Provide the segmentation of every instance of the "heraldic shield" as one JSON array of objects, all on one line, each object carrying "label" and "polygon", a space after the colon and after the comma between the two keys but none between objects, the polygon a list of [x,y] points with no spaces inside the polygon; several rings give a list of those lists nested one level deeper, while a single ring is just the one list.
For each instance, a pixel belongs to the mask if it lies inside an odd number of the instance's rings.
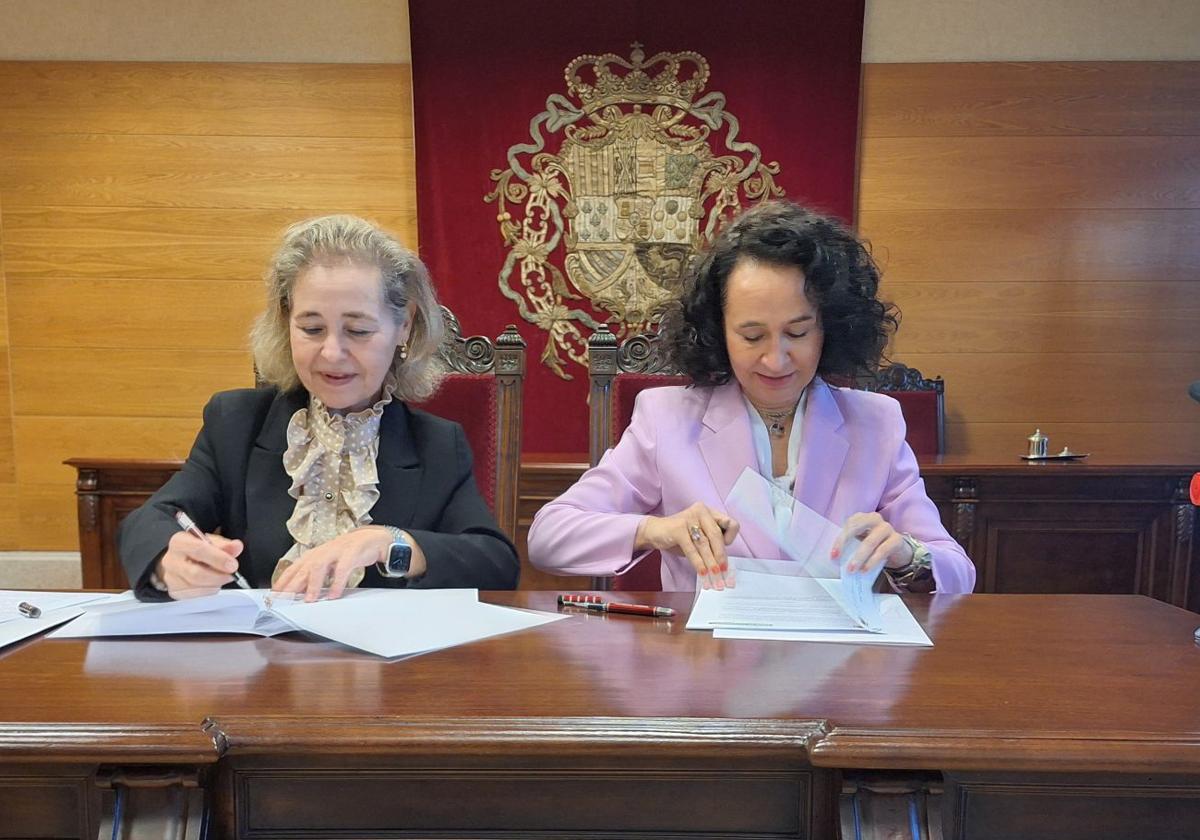
[{"label": "heraldic shield", "polygon": [[563,378],[570,379],[563,357],[586,367],[587,336],[603,322],[618,336],[646,331],[676,292],[687,266],[724,217],[737,213],[743,202],[784,194],[773,182],[780,165],[762,162],[758,147],[737,139],[740,123],[725,110],[725,95],[714,91],[701,96],[710,75],[707,59],[695,52],[659,53],[647,59],[639,44],[634,44],[628,61],[614,54],[578,56],[564,68],[568,95],[550,94],[544,111],[530,121],[531,142],[514,145],[507,151],[508,168],[490,173],[496,187],[484,199],[498,204],[497,222],[508,253],[499,275],[500,291],[516,304],[521,316],[549,333],[542,361]]}]

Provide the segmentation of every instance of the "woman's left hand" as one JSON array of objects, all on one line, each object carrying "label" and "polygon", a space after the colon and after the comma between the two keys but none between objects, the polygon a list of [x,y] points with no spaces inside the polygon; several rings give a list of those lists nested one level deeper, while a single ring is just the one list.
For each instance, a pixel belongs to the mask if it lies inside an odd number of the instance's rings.
[{"label": "woman's left hand", "polygon": [[913,550],[900,534],[878,512],[854,514],[848,518],[831,551],[831,557],[835,560],[839,559],[847,537],[861,538],[861,543],[853,556],[847,559],[848,571],[870,570],[882,563],[891,568],[903,567],[913,560]]},{"label": "woman's left hand", "polygon": [[330,600],[342,596],[351,572],[357,568],[370,566],[382,559],[392,542],[392,534],[385,527],[367,525],[347,532],[306,552],[283,572],[272,586],[274,592],[281,593],[304,594],[304,601],[312,602],[320,598],[323,591]]}]

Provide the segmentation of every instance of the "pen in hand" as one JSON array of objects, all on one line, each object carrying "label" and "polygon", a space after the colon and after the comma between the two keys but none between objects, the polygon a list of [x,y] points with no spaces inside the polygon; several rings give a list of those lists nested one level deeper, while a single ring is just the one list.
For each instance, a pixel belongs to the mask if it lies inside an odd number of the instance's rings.
[{"label": "pen in hand", "polygon": [[558,605],[576,607],[594,611],[620,613],[653,617],[671,617],[676,614],[674,609],[660,606],[602,601],[599,596],[585,595],[559,594],[558,599]]},{"label": "pen in hand", "polygon": [[[177,510],[174,515],[177,522],[181,529],[207,543],[212,544],[211,540],[197,526],[185,512],[181,510]],[[239,571],[235,570],[233,574],[234,581],[239,588],[247,590],[252,588]]]}]

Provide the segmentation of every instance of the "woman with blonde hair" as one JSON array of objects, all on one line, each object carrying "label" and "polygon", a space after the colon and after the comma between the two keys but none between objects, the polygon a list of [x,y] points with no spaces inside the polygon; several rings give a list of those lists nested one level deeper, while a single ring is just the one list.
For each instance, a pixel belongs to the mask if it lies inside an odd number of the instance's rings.
[{"label": "woman with blonde hair", "polygon": [[461,426],[407,406],[433,394],[444,372],[437,353],[444,332],[440,309],[425,265],[390,234],[357,217],[335,214],[290,226],[267,272],[267,306],[251,333],[256,367],[265,387],[216,393],[204,410],[204,424],[183,469],[121,525],[120,557],[138,596],[147,599],[178,598],[209,594],[234,581],[315,598],[340,596],[347,586],[514,588],[519,566],[515,549],[497,525],[474,483],[470,450]]}]

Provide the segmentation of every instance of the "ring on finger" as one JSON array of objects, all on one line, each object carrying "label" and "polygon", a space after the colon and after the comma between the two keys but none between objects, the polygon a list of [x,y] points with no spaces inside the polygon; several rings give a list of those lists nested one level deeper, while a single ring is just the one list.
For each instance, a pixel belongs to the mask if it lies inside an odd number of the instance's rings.
[{"label": "ring on finger", "polygon": [[702,531],[698,525],[691,525],[688,530],[691,538],[694,543],[700,543],[704,538]]}]

